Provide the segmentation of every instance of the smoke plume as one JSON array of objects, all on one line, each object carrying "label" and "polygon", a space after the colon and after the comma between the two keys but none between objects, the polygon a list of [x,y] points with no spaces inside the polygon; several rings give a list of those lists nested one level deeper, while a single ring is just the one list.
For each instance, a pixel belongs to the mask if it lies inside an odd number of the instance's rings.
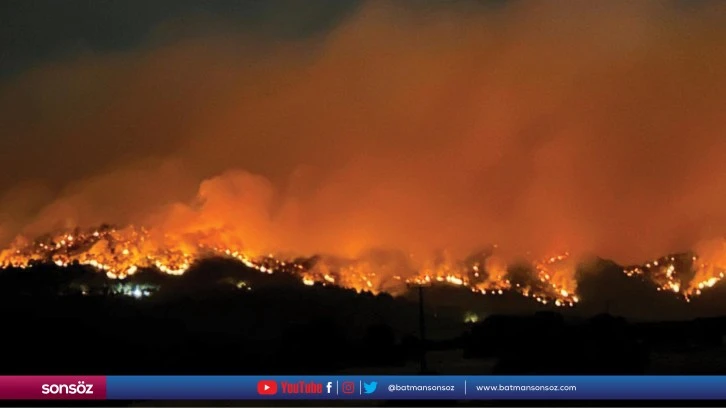
[{"label": "smoke plume", "polygon": [[422,6],[370,1],[330,31],[302,39],[268,42],[232,29],[218,28],[170,39],[161,27],[145,46],[126,51],[83,54],[33,68],[0,84],[0,150],[4,152],[0,177],[3,239],[65,227],[107,223],[152,225],[170,232],[197,233],[220,231],[254,251],[354,256],[376,247],[419,253],[444,250],[463,255],[493,243],[514,256],[547,256],[554,251],[593,254],[627,263],[693,248],[699,242],[726,235],[726,76],[726,10],[720,2],[683,7],[671,2],[550,2],[526,1],[496,7],[474,3]]}]

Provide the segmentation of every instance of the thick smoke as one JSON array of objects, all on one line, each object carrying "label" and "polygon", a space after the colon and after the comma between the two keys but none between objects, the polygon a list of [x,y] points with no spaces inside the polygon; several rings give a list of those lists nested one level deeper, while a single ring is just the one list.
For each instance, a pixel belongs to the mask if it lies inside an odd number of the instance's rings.
[{"label": "thick smoke", "polygon": [[42,66],[6,81],[0,88],[0,148],[3,152],[2,231],[6,240],[20,233],[36,234],[53,228],[104,223],[141,223],[189,233],[220,230],[254,250],[354,255],[376,247],[421,253],[446,249],[460,255],[494,242],[515,256],[529,253],[538,256],[566,249],[578,254],[595,254],[628,263],[690,248],[702,240],[726,235],[726,23],[726,12],[719,2],[679,8],[674,2],[526,2],[491,8],[472,4],[413,9],[386,3],[369,3],[330,32],[302,40],[268,43],[236,32],[218,32],[161,42],[131,51],[86,55]]}]

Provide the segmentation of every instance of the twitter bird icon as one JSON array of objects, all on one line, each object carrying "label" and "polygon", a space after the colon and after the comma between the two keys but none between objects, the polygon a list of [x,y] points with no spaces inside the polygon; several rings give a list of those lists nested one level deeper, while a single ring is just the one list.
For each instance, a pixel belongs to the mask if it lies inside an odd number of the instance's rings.
[{"label": "twitter bird icon", "polygon": [[365,394],[371,394],[375,392],[377,387],[377,382],[373,381],[375,382],[366,383],[365,381],[363,384],[363,390]]}]

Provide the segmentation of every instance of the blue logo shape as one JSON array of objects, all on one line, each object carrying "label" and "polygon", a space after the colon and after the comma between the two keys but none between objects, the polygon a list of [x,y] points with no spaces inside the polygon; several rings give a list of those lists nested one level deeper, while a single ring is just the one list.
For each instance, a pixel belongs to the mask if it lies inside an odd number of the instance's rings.
[{"label": "blue logo shape", "polygon": [[365,394],[371,394],[375,392],[377,387],[377,382],[374,381],[369,383],[364,382],[363,385],[363,390]]}]

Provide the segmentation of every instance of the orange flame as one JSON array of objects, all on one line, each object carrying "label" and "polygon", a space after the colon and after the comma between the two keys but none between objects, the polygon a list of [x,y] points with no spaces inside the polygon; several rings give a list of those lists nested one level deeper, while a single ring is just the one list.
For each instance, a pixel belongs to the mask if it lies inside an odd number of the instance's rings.
[{"label": "orange flame", "polygon": [[[513,292],[532,299],[544,305],[571,307],[579,302],[575,273],[576,261],[566,252],[533,262],[536,279],[531,283],[512,283],[508,277],[507,263],[493,252],[483,259],[468,263],[454,261],[446,257],[435,262],[428,260],[416,263],[413,258],[405,260],[411,264],[403,269],[398,261],[374,262],[364,259],[340,262],[323,259],[308,265],[298,262],[281,260],[271,255],[261,257],[247,254],[242,248],[231,247],[223,237],[214,234],[182,236],[156,235],[146,228],[129,226],[124,228],[104,227],[89,231],[66,232],[43,237],[33,241],[20,237],[7,249],[0,253],[0,268],[27,268],[40,263],[52,263],[64,267],[74,264],[87,265],[105,273],[109,279],[123,279],[145,268],[152,268],[169,275],[182,275],[194,262],[207,257],[218,256],[232,258],[262,273],[287,272],[298,276],[305,285],[334,285],[372,293],[387,292],[395,294],[402,292],[408,285],[423,285],[440,284],[465,287],[476,293],[495,295]],[[691,257],[694,277],[689,281],[684,281],[675,256],[661,258],[623,271],[629,276],[648,276],[656,285],[658,290],[671,292],[681,295],[687,300],[714,286],[723,279],[726,268],[726,240],[713,242],[701,248],[701,255]]]}]

